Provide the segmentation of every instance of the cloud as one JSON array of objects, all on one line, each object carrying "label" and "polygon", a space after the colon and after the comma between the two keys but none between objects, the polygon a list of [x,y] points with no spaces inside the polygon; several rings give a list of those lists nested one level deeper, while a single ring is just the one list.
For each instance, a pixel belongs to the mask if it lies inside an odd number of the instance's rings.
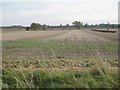
[{"label": "cloud", "polygon": [[99,2],[97,3],[102,2],[118,2],[120,0],[33,0],[35,1],[31,0],[1,0],[4,2]]},{"label": "cloud", "polygon": [[62,2],[57,2],[53,0],[52,1],[54,2],[48,2],[50,1],[46,0],[43,2],[36,3],[34,2],[20,2],[22,3],[14,2],[4,2],[3,5],[3,25],[19,24],[26,25],[30,25],[32,21],[33,22],[38,22],[42,24],[47,24],[54,25],[65,24],[69,23],[68,24],[72,23],[72,21],[77,20],[84,21],[82,22],[87,22],[91,24],[100,23],[104,23],[108,22],[113,23],[117,23],[118,12],[117,9],[117,2],[113,2],[116,0],[109,0],[111,2],[108,2],[108,0],[105,0],[107,2],[103,2],[103,0],[99,1],[92,0],[88,2],[87,1],[89,0],[75,0],[73,3],[73,0],[70,0],[69,2],[66,0],[65,1],[65,2],[62,0],[56,0]]}]

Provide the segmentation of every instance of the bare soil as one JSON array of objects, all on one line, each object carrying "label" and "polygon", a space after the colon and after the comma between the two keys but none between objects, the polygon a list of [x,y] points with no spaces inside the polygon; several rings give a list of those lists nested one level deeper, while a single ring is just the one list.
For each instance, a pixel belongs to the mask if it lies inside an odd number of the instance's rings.
[{"label": "bare soil", "polygon": [[104,63],[108,66],[112,68],[117,68],[118,66],[118,60],[104,60],[98,61],[88,60],[90,61],[86,60],[77,60],[73,61],[69,60],[55,60],[45,61],[41,61],[37,60],[39,61],[3,61],[3,67],[6,68],[22,69],[43,69],[58,70],[64,70],[73,69],[77,69],[79,70],[83,68],[91,68],[95,66],[99,63]]},{"label": "bare soil", "polygon": [[46,39],[47,40],[63,40],[67,41],[80,42],[102,42],[117,41],[118,39],[118,32],[114,33],[108,33],[100,32],[92,31],[89,29],[82,29],[80,30],[72,30],[67,33],[66,33],[56,36]]},{"label": "bare soil", "polygon": [[57,35],[61,33],[65,32],[67,31],[60,31],[62,30],[55,31],[57,30],[48,31],[50,30],[46,31],[22,31],[24,30],[20,31],[21,30],[17,31],[19,30],[14,30],[8,31],[10,30],[6,30],[2,32],[2,41],[12,41],[21,40],[32,39],[37,38],[41,38],[45,37],[43,38],[47,37]]},{"label": "bare soil", "polygon": [[20,30],[22,31],[18,30],[20,31],[16,30],[4,30],[2,33],[2,40],[5,41],[13,41],[20,40],[29,39],[38,38],[36,37],[40,38],[44,38],[44,41],[53,40],[63,40],[68,41],[83,42],[100,42],[113,41],[117,41],[118,39],[118,32],[114,33],[108,33],[100,32],[92,31],[89,29],[81,29],[79,30],[56,30],[40,31],[28,31]]}]

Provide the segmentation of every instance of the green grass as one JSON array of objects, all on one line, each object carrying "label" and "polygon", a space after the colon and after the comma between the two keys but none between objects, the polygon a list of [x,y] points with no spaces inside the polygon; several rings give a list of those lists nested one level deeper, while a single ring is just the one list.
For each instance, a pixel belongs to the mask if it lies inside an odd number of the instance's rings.
[{"label": "green grass", "polygon": [[112,70],[112,71],[107,69],[107,65],[106,67],[102,67],[100,68],[94,67],[94,68],[89,70],[85,70],[85,68],[81,70],[64,70],[60,71],[48,70],[29,70],[22,70],[24,71],[19,70],[7,69],[3,69],[3,76],[2,80],[3,84],[3,88],[117,88],[118,84],[118,73],[117,69]]},{"label": "green grass", "polygon": [[51,61],[64,60],[72,60],[70,61],[77,60],[94,60],[92,61],[96,60],[94,61],[105,60],[118,60],[118,57],[108,57],[104,58],[96,57],[97,58],[93,57],[76,57],[70,58],[72,57],[66,57],[62,58],[61,56],[61,58],[55,57],[57,58],[53,58],[47,57],[49,58],[45,57],[47,58],[21,58],[23,59],[19,58],[3,58],[3,61],[40,61],[38,60],[43,61],[49,61],[53,60]]},{"label": "green grass", "polygon": [[[76,56],[75,55],[74,59],[81,58],[83,57],[80,55],[82,54],[80,53],[85,54],[87,53],[89,57],[86,56],[86,54],[83,58],[86,57],[86,58],[90,58],[92,57],[88,54],[95,53],[97,52],[94,50],[98,50],[102,53],[106,52],[110,53],[114,53],[116,52],[117,54],[118,47],[118,43],[116,42],[108,42],[92,43],[82,43],[78,42],[78,43],[73,42],[57,41],[50,41],[46,42],[39,40],[24,40],[22,41],[7,42],[3,42],[3,60],[7,60],[9,59],[5,56],[7,55],[9,56],[10,54],[9,60],[16,59],[18,60],[19,58],[13,56],[20,56],[23,52],[24,54],[23,58],[21,58],[21,60],[24,59],[22,60],[29,59],[27,60],[32,59],[39,59],[34,56],[35,54],[36,54],[40,56],[39,58],[42,59],[41,56],[42,58],[42,54],[44,54],[46,59],[48,59],[54,57],[56,60],[57,56],[59,59],[59,57],[63,57],[67,59],[68,58],[74,58],[70,56],[69,53],[73,54],[74,52]],[[31,53],[33,56],[33,57],[28,58],[30,57],[25,54],[29,54],[27,53]],[[59,54],[63,54],[63,53],[65,54],[60,56]],[[53,57],[50,57],[48,55],[48,54],[51,54],[49,55]],[[115,58],[117,57],[113,57],[111,58]],[[92,56],[95,58],[97,57]],[[48,58],[46,58],[47,56]],[[106,56],[105,58],[107,58]],[[110,55],[111,57],[111,54]]]},{"label": "green grass", "polygon": [[4,49],[4,47],[13,48],[13,49],[16,48],[37,48],[37,47],[44,50],[44,49],[48,49],[52,48],[56,50],[59,48],[61,49],[62,48],[66,50],[71,50],[71,51],[75,50],[76,52],[76,48],[78,51],[79,49],[82,50],[81,46],[82,47],[87,47],[87,48],[83,50],[85,50],[89,48],[112,48],[113,50],[115,49],[116,51],[118,44],[117,42],[103,42],[97,43],[99,42],[95,43],[78,43],[72,42],[58,41],[50,41],[44,42],[40,40],[23,40],[21,41],[7,42],[3,42],[2,44]]}]

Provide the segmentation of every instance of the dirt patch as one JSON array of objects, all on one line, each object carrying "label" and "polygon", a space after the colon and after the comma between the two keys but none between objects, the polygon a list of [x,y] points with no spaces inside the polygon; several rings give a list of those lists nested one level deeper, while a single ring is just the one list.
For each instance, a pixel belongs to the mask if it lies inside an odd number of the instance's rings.
[{"label": "dirt patch", "polygon": [[96,32],[89,30],[91,29],[82,29],[80,30],[72,30],[67,33],[64,33],[64,34],[53,37],[46,39],[46,41],[49,40],[62,40],[66,41],[79,42],[107,42],[111,41],[116,40],[118,39],[117,34],[118,33],[111,33],[113,34],[109,33],[103,33],[105,32],[100,33],[98,32],[94,33]]},{"label": "dirt patch", "polygon": [[9,68],[22,69],[20,68],[26,69],[30,69],[28,68],[35,69],[46,69],[57,70],[55,69],[59,70],[58,69],[60,70],[65,69],[63,70],[70,69],[76,69],[87,68],[91,68],[95,66],[97,65],[95,64],[101,63],[105,63],[111,67],[118,67],[118,60],[109,61],[109,60],[94,61],[92,60],[77,60],[73,61],[69,60],[53,60],[49,61],[3,61],[2,63],[4,68]]},{"label": "dirt patch", "polygon": [[29,39],[40,38],[48,37],[52,35],[53,36],[57,34],[59,34],[63,32],[67,32],[66,31],[62,31],[58,30],[60,31],[52,30],[50,31],[11,31],[10,33],[10,30],[7,34],[7,32],[3,32],[2,35],[2,40],[5,41],[10,41],[23,40]]},{"label": "dirt patch", "polygon": [[16,30],[12,31],[12,30],[10,31],[6,30],[2,32],[2,40],[5,41],[11,41],[22,40],[29,39],[38,38],[42,38],[45,40],[43,41],[54,40],[62,40],[66,41],[81,42],[101,42],[112,41],[116,41],[118,40],[118,32],[116,31],[117,33],[112,33],[96,32],[92,31],[89,29],[82,29],[78,30],[55,30],[39,31],[28,31],[20,30],[22,31],[18,30],[20,31]]}]

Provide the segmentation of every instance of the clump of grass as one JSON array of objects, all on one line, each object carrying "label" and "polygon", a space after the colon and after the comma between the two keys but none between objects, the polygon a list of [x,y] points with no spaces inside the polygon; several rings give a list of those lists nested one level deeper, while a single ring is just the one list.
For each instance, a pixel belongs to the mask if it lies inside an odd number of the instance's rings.
[{"label": "clump of grass", "polygon": [[4,87],[9,87],[14,88],[16,85],[16,81],[13,76],[12,77],[9,73],[9,70],[7,70],[3,69],[2,72],[3,77],[2,75],[3,88]]},{"label": "clump of grass", "polygon": [[22,70],[24,71],[18,70],[17,71],[10,69],[3,69],[3,88],[7,87],[10,88],[117,88],[118,84],[118,78],[117,71],[113,70],[115,71],[111,73],[110,70],[105,73],[103,72],[101,68],[96,68],[95,66],[94,70],[92,67],[92,69],[78,70],[70,69],[72,70],[63,70],[59,71],[49,70],[39,70],[41,69],[35,70]]},{"label": "clump of grass", "polygon": [[[98,62],[97,62],[96,66],[91,69],[89,73],[98,83],[99,80],[100,84],[99,82],[100,88],[104,88],[102,87],[107,88],[109,87],[110,88],[117,88],[119,84],[118,83],[118,73],[117,69],[114,69],[114,74],[113,71],[109,64],[105,62],[101,61],[100,61]],[[113,75],[117,74],[116,75],[116,76]]]},{"label": "clump of grass", "polygon": [[27,65],[26,63],[24,67],[26,68],[30,67],[30,64],[27,63]]}]

